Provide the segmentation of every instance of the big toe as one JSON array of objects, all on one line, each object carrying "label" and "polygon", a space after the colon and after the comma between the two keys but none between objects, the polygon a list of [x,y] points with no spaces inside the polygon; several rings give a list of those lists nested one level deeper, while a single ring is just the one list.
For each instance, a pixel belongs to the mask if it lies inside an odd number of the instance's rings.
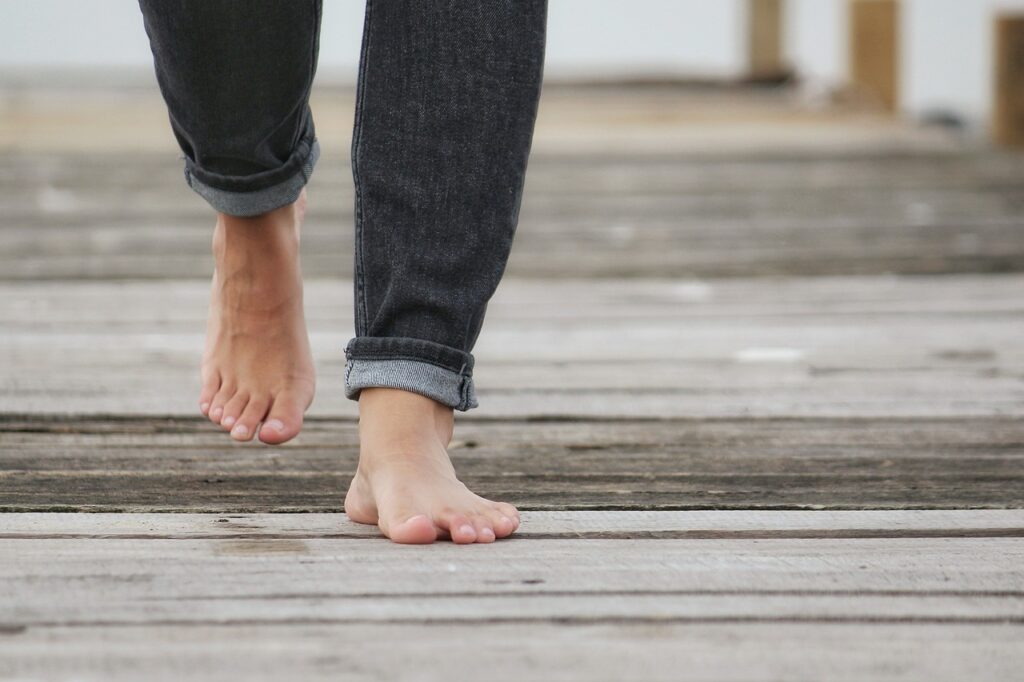
[{"label": "big toe", "polygon": [[303,416],[306,405],[289,395],[282,393],[274,402],[259,432],[259,439],[266,444],[278,444],[283,443],[297,436],[303,426]]},{"label": "big toe", "polygon": [[420,514],[412,517],[404,521],[388,527],[387,534],[392,541],[403,544],[426,544],[433,543],[437,538],[437,530],[434,524],[428,516]]}]

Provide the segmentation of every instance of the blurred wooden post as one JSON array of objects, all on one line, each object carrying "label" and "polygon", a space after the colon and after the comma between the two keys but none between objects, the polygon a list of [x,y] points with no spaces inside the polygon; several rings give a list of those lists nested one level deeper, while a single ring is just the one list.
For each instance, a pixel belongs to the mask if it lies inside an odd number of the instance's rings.
[{"label": "blurred wooden post", "polygon": [[995,97],[993,121],[993,138],[997,144],[1016,147],[1024,147],[1024,16],[998,16],[995,23]]},{"label": "blurred wooden post", "polygon": [[876,100],[888,111],[895,112],[899,104],[899,53],[900,49],[899,30],[900,14],[898,0],[850,0],[850,71],[853,84],[863,93]]},{"label": "blurred wooden post", "polygon": [[748,45],[749,53],[748,76],[754,80],[777,80],[785,77],[787,73],[783,51],[783,22],[784,0],[748,0]]}]

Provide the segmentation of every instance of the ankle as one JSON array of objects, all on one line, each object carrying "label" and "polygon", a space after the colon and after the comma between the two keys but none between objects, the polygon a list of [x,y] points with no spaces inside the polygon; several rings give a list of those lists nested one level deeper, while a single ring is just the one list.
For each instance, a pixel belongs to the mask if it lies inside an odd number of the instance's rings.
[{"label": "ankle", "polygon": [[304,208],[304,196],[296,202],[257,216],[243,217],[218,213],[212,241],[213,254],[219,263],[234,254],[273,255],[279,253],[291,256],[298,254],[299,236],[299,228]]},{"label": "ankle", "polygon": [[384,411],[391,412],[400,411],[404,413],[428,416],[434,416],[444,414],[453,414],[453,409],[425,395],[409,390],[397,388],[372,386],[361,389],[358,399],[360,411]]},{"label": "ankle", "polygon": [[358,401],[360,416],[373,420],[382,419],[388,421],[408,424],[427,423],[442,423],[454,421],[454,410],[450,407],[424,395],[408,390],[386,387],[368,387],[361,390]]},{"label": "ankle", "polygon": [[415,438],[426,432],[434,432],[445,447],[450,443],[454,429],[454,409],[421,394],[401,389],[378,387],[363,388],[359,397],[359,428],[361,437],[372,438],[383,432],[390,438]]},{"label": "ankle", "polygon": [[219,214],[212,238],[212,251],[217,263],[223,263],[234,256],[253,257],[273,257],[281,255],[293,258],[298,254],[299,244],[298,224],[278,218],[256,219],[249,218],[245,219]]}]

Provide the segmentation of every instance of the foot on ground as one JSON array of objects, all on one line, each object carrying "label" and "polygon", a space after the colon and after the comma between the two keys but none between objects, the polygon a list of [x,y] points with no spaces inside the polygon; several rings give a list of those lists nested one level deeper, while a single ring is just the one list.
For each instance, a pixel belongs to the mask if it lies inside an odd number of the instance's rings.
[{"label": "foot on ground", "polygon": [[454,427],[454,414],[452,409],[430,398],[408,391],[386,388],[364,388],[359,395],[360,461],[345,501],[345,510],[351,521],[377,525],[386,536],[397,543],[422,544],[445,538],[463,544],[478,542],[487,543],[512,534],[520,525],[519,512],[513,505],[489,500],[473,493],[457,477],[446,449],[451,440]]},{"label": "foot on ground", "polygon": [[304,412],[312,402],[315,389],[315,373],[304,319],[302,283],[299,262],[299,228],[305,212],[305,190],[297,202],[255,218],[240,218],[219,214],[212,244],[216,265],[213,279],[205,349],[201,369],[202,387],[199,402],[202,413],[229,432],[235,440],[248,441],[258,434],[259,439],[270,444],[283,443],[300,433]]}]

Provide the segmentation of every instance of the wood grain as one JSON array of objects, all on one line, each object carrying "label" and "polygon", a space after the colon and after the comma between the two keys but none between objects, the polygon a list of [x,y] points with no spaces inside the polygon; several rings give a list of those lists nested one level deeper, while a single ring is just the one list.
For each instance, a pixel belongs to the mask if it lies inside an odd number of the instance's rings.
[{"label": "wood grain", "polygon": [[[831,679],[956,680],[972,676],[1011,680],[1023,661],[1017,642],[1024,619],[1024,593],[1019,568],[1024,555],[1024,538],[957,537],[956,531],[1022,526],[1021,512],[955,511],[951,512],[525,513],[523,536],[485,546],[402,547],[383,540],[337,532],[345,523],[331,515],[107,515],[19,514],[0,516],[0,592],[0,675],[15,678],[94,676],[112,679],[224,678],[405,679],[411,670],[427,670],[415,679],[461,679],[487,667],[498,671],[492,678],[687,680],[728,677],[755,680],[824,675]],[[558,533],[582,529],[756,531],[760,539],[610,539],[585,533],[573,540]],[[851,527],[906,533],[889,539],[832,538],[828,534]],[[815,530],[817,539],[779,539],[779,531]],[[465,653],[438,656],[454,639]],[[944,529],[945,537],[914,537],[915,532]],[[90,533],[110,529],[110,538]]]},{"label": "wood grain", "polygon": [[[1019,157],[965,153],[775,156],[766,157],[613,155],[591,157],[538,153],[532,157],[516,241],[507,269],[511,276],[554,278],[616,276],[720,277],[729,276],[978,272],[999,272],[1024,270],[1024,241],[1021,228],[1024,164]],[[0,277],[7,279],[74,279],[207,277],[211,270],[209,208],[182,183],[180,164],[172,155],[0,155],[0,216]],[[345,158],[325,155],[310,186],[310,213],[302,235],[306,276],[351,277],[352,267],[352,183]]]},{"label": "wood grain", "polygon": [[[816,540],[541,539],[517,540],[513,537],[487,546],[464,547],[443,541],[428,548],[397,545],[382,538],[201,540],[177,539],[0,540],[0,549],[17,559],[3,567],[5,604],[0,609],[4,626],[91,626],[160,623],[210,623],[430,622],[429,603],[440,621],[553,621],[560,616],[580,620],[697,621],[736,620],[824,621],[845,616],[849,622],[957,619],[1024,624],[1024,598],[1018,566],[1024,555],[1023,538],[820,539]],[[7,605],[14,594],[21,594],[17,611]],[[74,562],[52,560],[59,555],[75,556]]]},{"label": "wood grain", "polygon": [[302,435],[285,446],[238,445],[194,414],[209,272],[210,210],[185,187],[156,87],[102,92],[34,83],[0,93],[0,469],[0,511],[0,541],[0,679],[705,680],[1011,680],[1024,666],[1020,637],[1024,621],[1024,301],[1024,157],[989,150],[939,128],[907,125],[860,105],[810,109],[788,89],[751,91],[729,87],[546,87],[515,249],[475,352],[480,409],[460,415],[451,456],[472,490],[524,508],[521,532],[492,545],[399,547],[340,513],[358,451],[355,403],[341,395],[342,347],[351,335],[352,191],[347,157],[353,93],[320,89],[314,97],[324,154],[310,187],[311,210],[303,238],[308,310],[321,390]]},{"label": "wood grain", "polygon": [[[481,495],[509,501],[525,509],[723,509],[1024,508],[1024,424],[1017,418],[962,418],[958,419],[794,419],[772,420],[468,421],[459,427],[451,455],[465,483]],[[0,496],[6,511],[339,511],[359,453],[355,423],[313,419],[294,443],[276,448],[231,443],[219,429],[199,419],[55,419],[7,416],[0,431]]]},{"label": "wood grain", "polygon": [[722,622],[677,623],[644,621],[601,624],[553,623],[441,623],[429,628],[420,623],[172,625],[26,628],[0,638],[0,674],[15,679],[100,679],[113,681],[202,679],[263,681],[280,679],[443,682],[476,678],[486,669],[489,679],[501,682],[536,679],[564,682],[635,680],[673,682],[715,679],[773,682],[779,679],[900,682],[909,681],[961,682],[966,679],[1014,680],[1024,665],[1019,627],[1007,624]]},{"label": "wood grain", "polygon": [[[1024,414],[1024,347],[1018,342],[1024,332],[1024,278],[1015,274],[947,277],[849,277],[707,280],[659,278],[543,281],[506,277],[489,306],[486,327],[475,348],[475,376],[481,407],[464,416],[532,418],[548,415],[600,417],[984,416]],[[78,414],[194,415],[208,285],[198,280],[157,282],[0,282],[0,409],[13,413]],[[314,355],[322,379],[312,416],[353,418],[356,404],[344,397],[341,382],[344,345],[351,336],[351,282],[341,280],[311,280],[305,289]]]}]

